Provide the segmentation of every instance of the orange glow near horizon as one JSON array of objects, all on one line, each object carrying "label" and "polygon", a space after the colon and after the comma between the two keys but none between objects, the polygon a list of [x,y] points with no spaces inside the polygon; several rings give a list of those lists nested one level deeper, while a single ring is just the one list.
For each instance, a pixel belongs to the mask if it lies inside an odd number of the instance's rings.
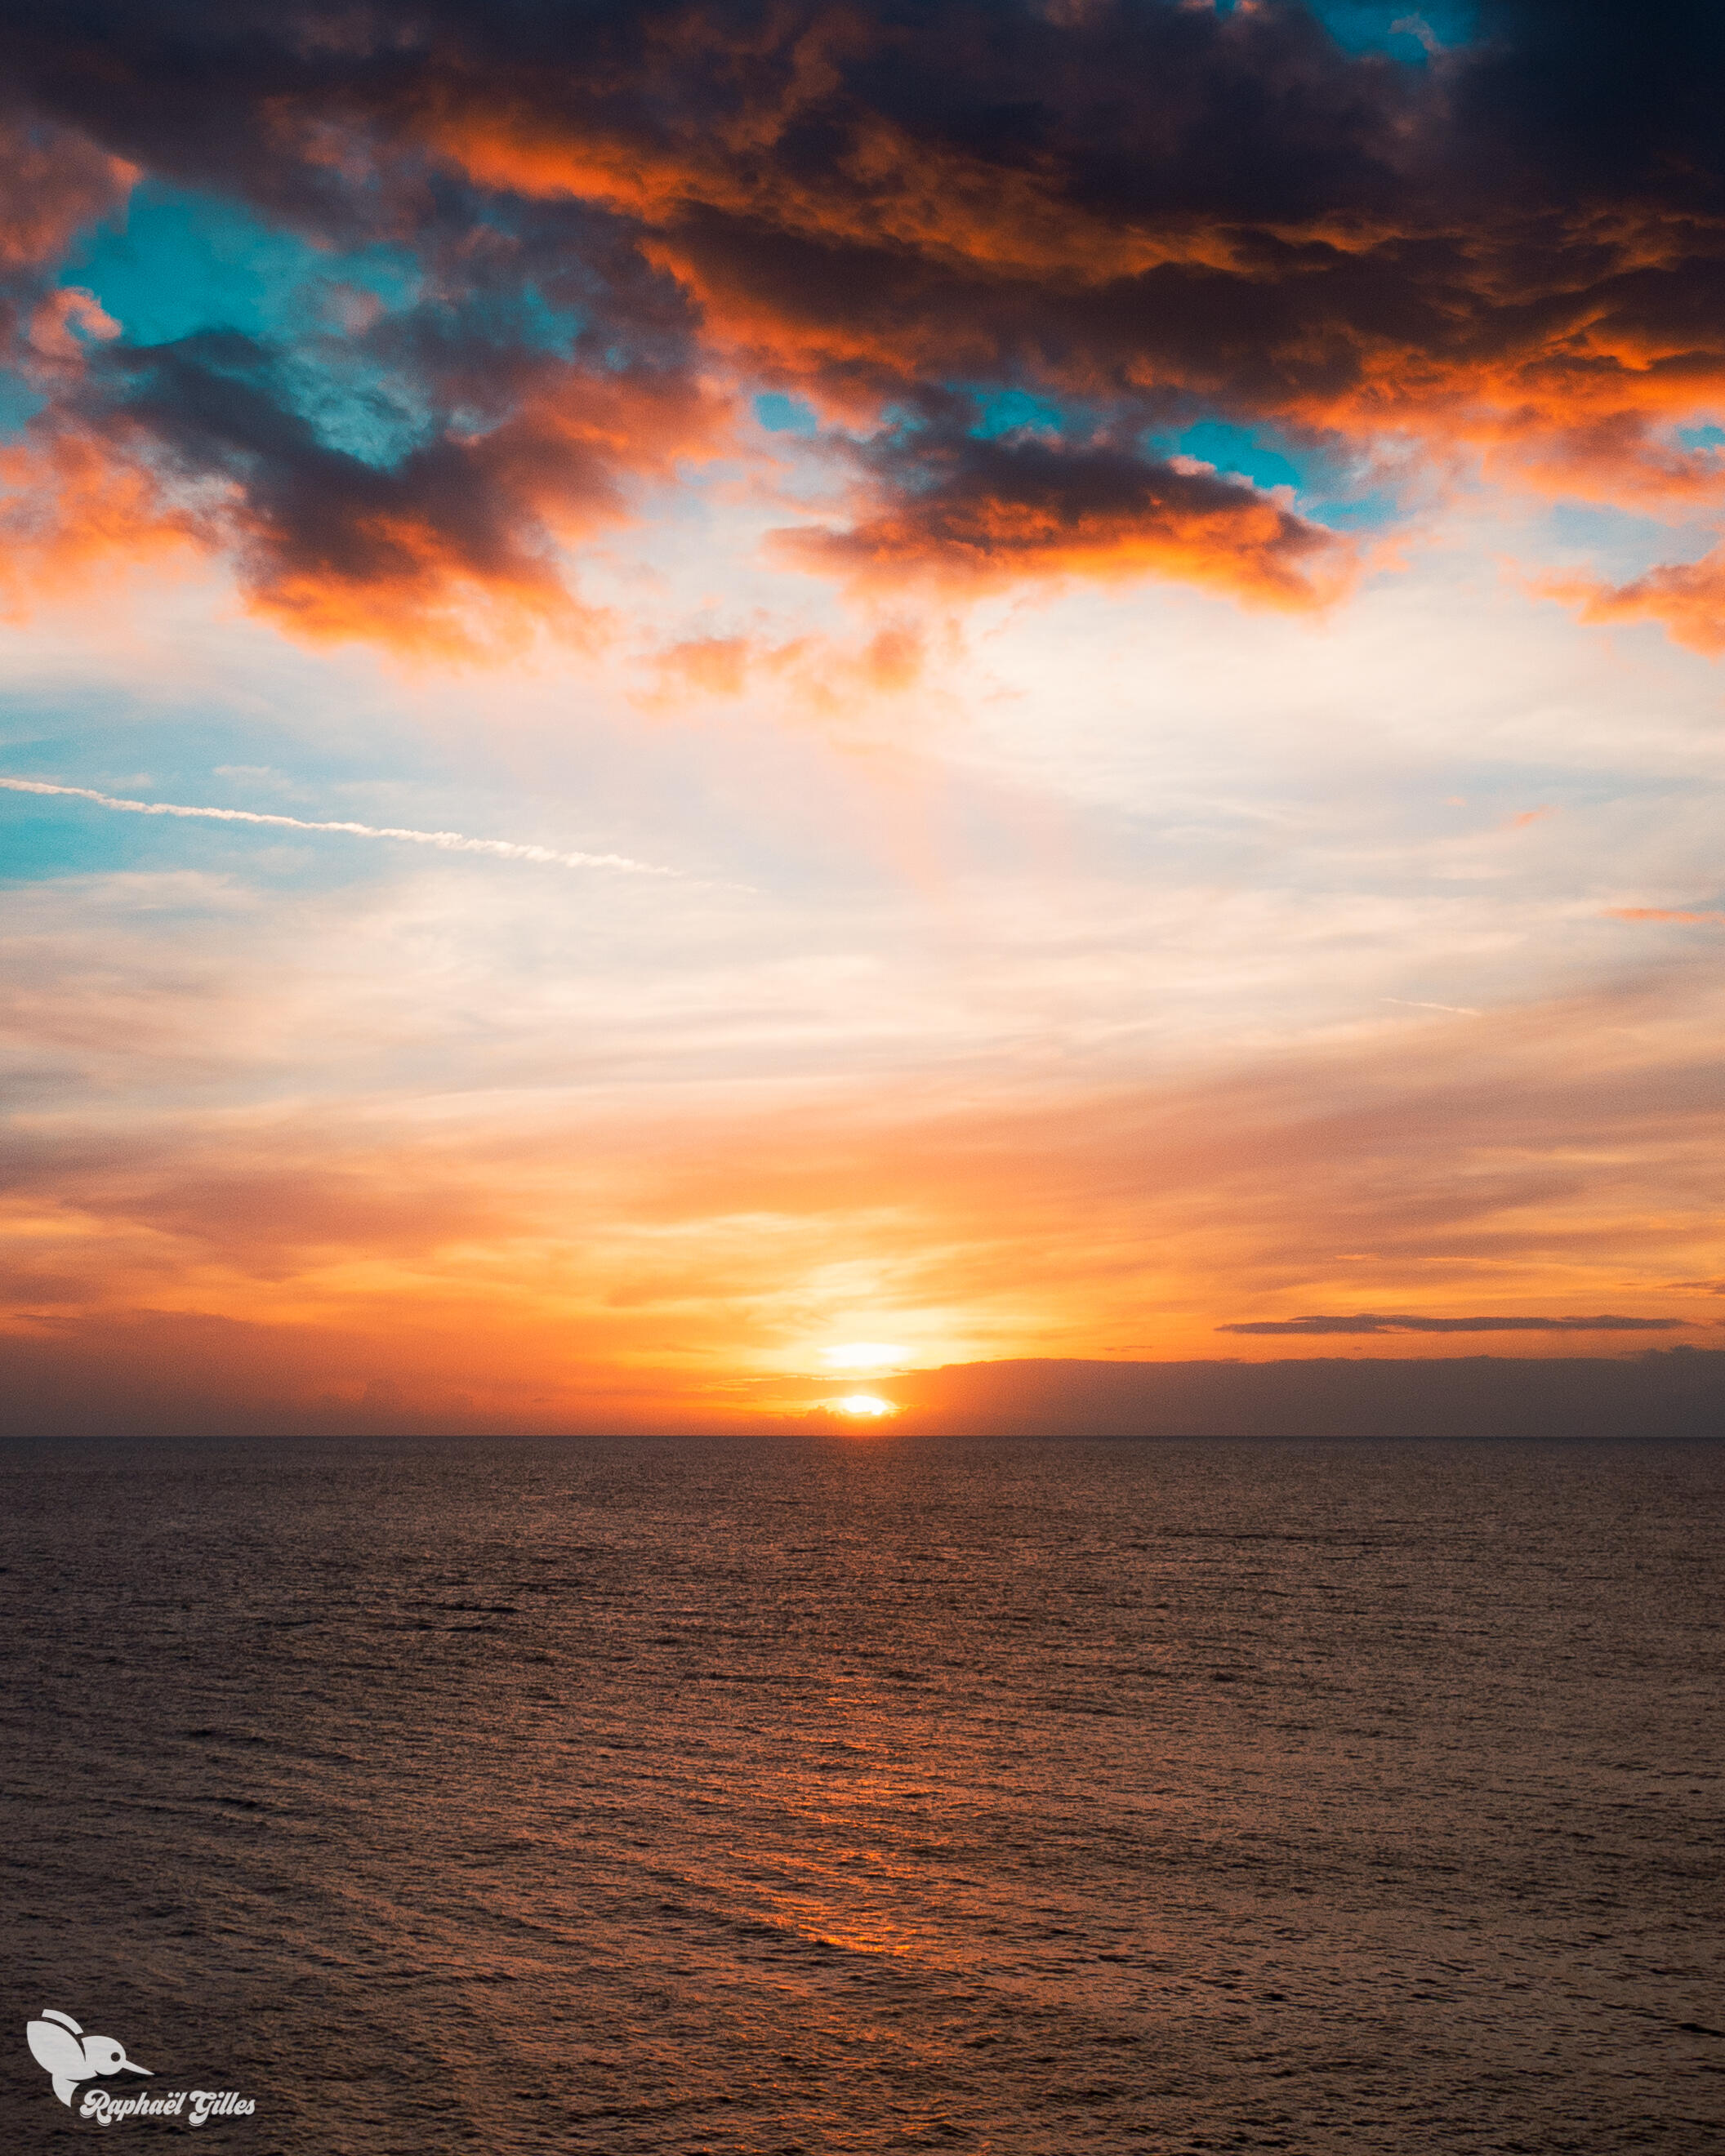
[{"label": "orange glow near horizon", "polygon": [[855,1342],[829,1348],[823,1352],[823,1359],[830,1368],[859,1373],[880,1373],[904,1365],[911,1351],[899,1344],[875,1342]]},{"label": "orange glow near horizon", "polygon": [[[998,8],[980,44],[964,9],[649,9],[614,39],[543,44],[531,9],[388,45],[389,4],[308,73],[292,16],[184,69],[142,36],[96,70],[77,22],[31,45],[52,96],[0,118],[8,423],[0,435],[0,639],[31,716],[0,750],[8,1181],[0,1198],[0,1424],[253,1428],[916,1430],[1125,1382],[1103,1365],[1606,1358],[1725,1349],[1725,1206],[1712,1080],[1725,1021],[1718,708],[1725,651],[1725,372],[1708,120],[1636,98],[1588,185],[1548,125],[1563,11],[1521,8],[1476,43],[1344,47],[1316,8]],[[1214,98],[1262,136],[1247,169],[1213,152]],[[1512,75],[1531,96],[1526,164],[1497,150]],[[1032,151],[987,115],[1035,107]]]}]

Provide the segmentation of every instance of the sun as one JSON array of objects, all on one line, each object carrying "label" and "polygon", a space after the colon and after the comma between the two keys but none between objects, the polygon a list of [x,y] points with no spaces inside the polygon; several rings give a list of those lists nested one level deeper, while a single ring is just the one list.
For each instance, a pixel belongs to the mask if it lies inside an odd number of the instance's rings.
[{"label": "sun", "polygon": [[839,1414],[859,1419],[878,1419],[891,1416],[899,1412],[896,1404],[875,1394],[855,1394],[825,1404]]}]

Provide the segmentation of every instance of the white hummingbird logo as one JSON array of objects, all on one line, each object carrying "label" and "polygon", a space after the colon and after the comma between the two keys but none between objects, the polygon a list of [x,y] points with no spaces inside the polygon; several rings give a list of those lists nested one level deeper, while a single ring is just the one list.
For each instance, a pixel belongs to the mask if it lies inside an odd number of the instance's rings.
[{"label": "white hummingbird logo", "polygon": [[150,2076],[152,2071],[126,2058],[123,2046],[108,2036],[84,2035],[79,2024],[69,2016],[54,2010],[44,2010],[42,2018],[28,2022],[26,2033],[31,2053],[52,2077],[54,2093],[69,2107],[76,2084],[97,2075],[108,2076],[123,2069]]}]

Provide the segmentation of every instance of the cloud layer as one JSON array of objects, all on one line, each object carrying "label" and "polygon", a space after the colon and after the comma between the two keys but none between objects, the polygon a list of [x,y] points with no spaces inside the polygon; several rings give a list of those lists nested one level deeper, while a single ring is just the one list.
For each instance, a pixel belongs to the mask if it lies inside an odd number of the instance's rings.
[{"label": "cloud layer", "polygon": [[1312,1336],[1365,1336],[1409,1334],[1482,1334],[1501,1332],[1660,1332],[1682,1328],[1691,1322],[1684,1319],[1629,1316],[1558,1317],[1503,1315],[1459,1317],[1364,1313],[1307,1315],[1288,1319],[1228,1322],[1216,1328],[1221,1332],[1246,1335]]},{"label": "cloud layer", "polygon": [[[1696,434],[1725,385],[1725,179],[1714,116],[1725,52],[1716,9],[1486,0],[1473,38],[1417,64],[1339,44],[1312,8],[1281,0],[1223,9],[1173,0],[706,6],[684,0],[598,0],[578,14],[407,0],[242,0],[215,14],[186,0],[94,0],[74,13],[0,10],[0,59],[15,102],[0,134],[0,198],[19,204],[4,261],[13,362],[45,403],[6,471],[18,578],[63,577],[87,558],[182,545],[222,552],[258,608],[310,637],[373,636],[443,651],[548,629],[578,640],[597,631],[570,562],[691,466],[748,446],[747,396],[762,389],[807,400],[837,511],[791,527],[789,557],[865,583],[1145,575],[1189,579],[1278,606],[1319,607],[1347,588],[1354,551],[1341,531],[1170,446],[1195,421],[1256,430],[1359,474],[1417,450],[1430,485],[1471,465],[1507,485],[1705,518],[1721,503],[1719,456]],[[70,235],[141,180],[227,198],[323,251],[326,289],[269,336],[218,320],[144,342],[54,275]],[[1717,559],[1574,591],[1595,619],[1656,617],[1702,650],[1721,647]],[[390,249],[411,286],[387,301],[341,277],[354,249]]]},{"label": "cloud layer", "polygon": [[3,1331],[49,1385],[84,1358],[166,1399],[202,1356],[295,1415],[508,1427],[794,1419],[834,1394],[833,1345],[894,1342],[940,1414],[1006,1412],[973,1375],[944,1394],[929,1373],[993,1358],[1099,1363],[1631,1359],[1720,1339],[1718,680],[1725,188],[1716,117],[1725,33],[1712,12],[1487,0],[1453,46],[1391,32],[1394,10],[1188,0],[794,0],[485,8],[445,0],[93,0],[50,11],[0,3],[0,605],[6,624]]}]

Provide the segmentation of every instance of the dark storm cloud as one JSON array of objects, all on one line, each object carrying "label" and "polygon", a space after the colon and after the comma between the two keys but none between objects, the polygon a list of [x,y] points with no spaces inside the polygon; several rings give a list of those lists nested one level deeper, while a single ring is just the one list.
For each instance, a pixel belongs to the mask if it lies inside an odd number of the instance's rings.
[{"label": "dark storm cloud", "polygon": [[1032,439],[1013,440],[916,435],[868,459],[885,484],[880,511],[844,531],[782,534],[781,551],[865,581],[899,576],[913,565],[957,578],[989,580],[1037,572],[1127,572],[1148,569],[1199,582],[1217,581],[1274,603],[1309,603],[1326,557],[1340,552],[1331,536],[1250,487],[1109,445],[1067,447]]},{"label": "dark storm cloud", "polygon": [[1446,1318],[1399,1314],[1360,1313],[1343,1315],[1311,1315],[1287,1320],[1233,1322],[1217,1327],[1218,1332],[1246,1335],[1286,1335],[1478,1334],[1509,1332],[1648,1332],[1686,1328],[1690,1321],[1625,1316],[1566,1317],[1511,1316]]},{"label": "dark storm cloud", "polygon": [[440,428],[382,465],[331,444],[295,400],[295,386],[275,353],[252,339],[230,331],[205,333],[141,351],[110,348],[97,358],[74,407],[90,427],[146,438],[158,462],[187,483],[189,512],[233,551],[243,581],[267,607],[326,634],[376,624],[408,641],[437,642],[447,598],[468,588],[573,626],[576,613],[551,557],[553,533],[578,531],[620,512],[619,475],[675,446],[696,402],[685,384],[625,372],[595,375],[501,354],[499,375],[514,377],[501,415],[483,432]]},{"label": "dark storm cloud", "polygon": [[[197,352],[157,362],[151,386],[119,356],[75,399],[76,427],[168,488],[218,472],[231,507],[222,529],[260,596],[331,587],[331,619],[361,620],[374,580],[384,624],[434,614],[449,592],[488,592],[529,611],[562,605],[551,550],[630,502],[634,487],[714,432],[695,384],[717,374],[812,398],[838,456],[859,442],[850,528],[806,538],[805,559],[874,580],[909,568],[1030,576],[1071,568],[1194,577],[1286,603],[1327,596],[1323,536],[1260,495],[1170,467],[1145,438],[1205,413],[1362,449],[1386,432],[1482,458],[1502,478],[1600,499],[1707,505],[1720,490],[1715,462],[1671,432],[1725,389],[1725,168],[1716,115],[1725,75],[1725,26],[1717,8],[1486,0],[1476,41],[1419,67],[1342,49],[1307,8],[1277,0],[1224,12],[1163,0],[1067,5],[917,0],[872,5],[501,4],[195,4],[190,0],[90,0],[55,9],[0,6],[0,68],[64,159],[59,196],[97,206],[115,162],[232,196],[333,246],[380,239],[419,254],[428,295],[365,336],[421,420],[388,485],[316,451],[266,363],[245,369],[252,403],[236,449],[234,377]],[[904,408],[923,413],[965,385],[1023,389],[1086,410],[1090,438],[1060,448],[894,436]],[[1714,593],[1651,580],[1620,604],[1674,619],[1705,645]],[[567,350],[536,348],[526,299],[580,316]],[[619,379],[643,388],[644,418],[617,429]]]}]

